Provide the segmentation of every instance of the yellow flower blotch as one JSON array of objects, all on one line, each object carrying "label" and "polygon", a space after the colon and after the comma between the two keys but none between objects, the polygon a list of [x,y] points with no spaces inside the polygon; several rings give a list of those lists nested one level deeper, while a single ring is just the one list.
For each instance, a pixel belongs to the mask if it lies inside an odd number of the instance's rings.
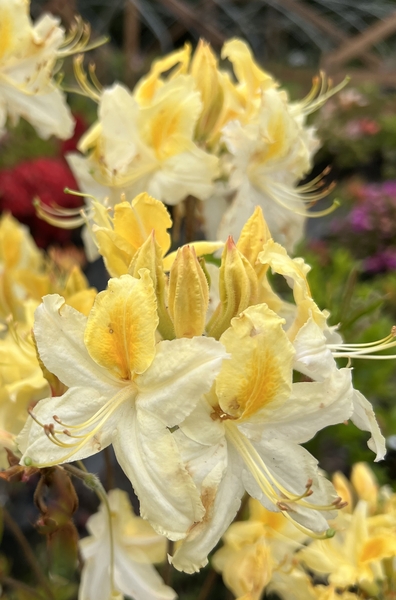
[{"label": "yellow flower blotch", "polygon": [[107,290],[98,294],[92,310],[89,316],[84,336],[84,340],[90,356],[100,365],[106,368],[115,376],[124,380],[133,379],[134,375],[143,373],[152,363],[155,353],[155,332],[158,322],[155,297],[152,281],[148,272],[143,270],[141,280],[125,275],[118,279],[110,279]]},{"label": "yellow flower blotch", "polygon": [[267,405],[272,402],[282,403],[290,396],[292,380],[292,367],[294,355],[294,350],[282,328],[284,320],[280,318],[265,305],[257,305],[249,308],[239,317],[232,320],[231,327],[221,336],[221,341],[231,355],[231,359],[223,362],[222,369],[216,381],[216,391],[221,409],[226,413],[237,419],[244,420],[249,419]]}]

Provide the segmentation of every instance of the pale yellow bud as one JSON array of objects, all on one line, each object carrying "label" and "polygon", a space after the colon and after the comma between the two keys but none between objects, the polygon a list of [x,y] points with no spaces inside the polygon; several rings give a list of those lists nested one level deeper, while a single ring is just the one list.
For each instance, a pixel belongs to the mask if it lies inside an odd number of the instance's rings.
[{"label": "pale yellow bud", "polygon": [[374,510],[377,504],[379,486],[376,478],[373,472],[366,463],[360,462],[353,465],[351,475],[351,482],[359,498],[366,501],[370,505],[370,510]]},{"label": "pale yellow bud", "polygon": [[190,71],[196,82],[196,86],[200,92],[203,105],[203,110],[197,124],[195,134],[197,140],[201,140],[209,138],[218,120],[223,107],[224,93],[221,83],[220,74],[217,67],[217,60],[209,44],[201,39],[198,45],[191,62],[191,67]]},{"label": "pale yellow bud", "polygon": [[177,338],[200,336],[204,331],[209,299],[209,293],[208,284],[204,273],[198,261],[194,248],[187,245],[180,248],[170,271],[169,286],[168,310],[173,322],[174,327]]},{"label": "pale yellow bud", "polygon": [[258,295],[258,283],[256,274],[253,268],[247,259],[237,248],[231,236],[227,240],[224,248],[220,270],[219,288],[220,302],[208,324],[207,329],[208,335],[218,339],[221,335],[229,326],[232,318],[238,315],[248,307],[257,303]]},{"label": "pale yellow bud", "polygon": [[153,282],[157,303],[157,308],[159,320],[158,330],[163,339],[174,339],[175,335],[174,328],[167,309],[167,303],[166,276],[163,269],[162,254],[163,251],[156,239],[155,233],[153,230],[151,234],[135,254],[129,266],[128,273],[134,277],[140,278],[139,272],[143,269],[147,269]]}]

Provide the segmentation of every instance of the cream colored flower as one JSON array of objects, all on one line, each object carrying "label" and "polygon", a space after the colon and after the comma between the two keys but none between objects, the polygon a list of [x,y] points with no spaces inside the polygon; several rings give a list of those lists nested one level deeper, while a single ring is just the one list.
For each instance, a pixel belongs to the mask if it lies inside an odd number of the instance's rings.
[{"label": "cream colored flower", "polygon": [[[89,172],[90,176],[103,190],[99,198],[110,196],[110,205],[114,205],[122,192],[129,199],[144,191],[170,205],[177,204],[190,194],[204,200],[210,195],[217,172],[217,158],[197,146],[193,139],[195,125],[202,109],[199,93],[195,89],[192,77],[179,75],[159,88],[148,106],[141,106],[126,88],[118,84],[103,91],[100,100],[98,121],[80,143],[79,149],[87,155],[84,163],[73,155],[69,158],[69,163],[78,180],[83,173]],[[92,193],[89,181],[85,176],[86,187]]]},{"label": "cream colored flower", "polygon": [[15,124],[21,116],[29,121],[35,128],[38,134],[44,138],[54,135],[62,139],[68,139],[73,133],[74,123],[64,96],[55,83],[52,76],[55,63],[61,54],[59,50],[65,40],[64,29],[58,25],[60,20],[46,13],[33,25],[29,16],[30,0],[0,0],[0,131],[4,131],[7,117]]},{"label": "cream colored flower", "polygon": [[141,270],[139,280],[127,275],[110,280],[108,290],[98,294],[88,318],[65,304],[64,299],[57,295],[46,296],[36,313],[34,331],[40,357],[46,368],[57,376],[69,389],[63,396],[48,398],[38,403],[30,420],[19,437],[19,446],[23,453],[22,464],[44,467],[80,459],[92,455],[112,443],[118,460],[133,485],[140,500],[142,516],[149,519],[158,531],[174,539],[182,537],[191,524],[202,517],[203,509],[198,493],[188,472],[184,466],[170,429],[178,425],[194,408],[202,394],[208,391],[226,355],[223,345],[204,337],[156,342],[156,330],[158,321],[153,283],[147,271]]},{"label": "cream colored flower", "polygon": [[154,532],[148,522],[134,515],[128,496],[124,491],[113,489],[108,494],[108,506],[102,502],[98,512],[90,517],[87,522],[87,528],[90,535],[79,542],[80,549],[84,562],[78,600],[111,600],[118,594],[120,598],[127,596],[135,600],[174,600],[177,594],[165,584],[152,564],[166,560],[166,539]]}]

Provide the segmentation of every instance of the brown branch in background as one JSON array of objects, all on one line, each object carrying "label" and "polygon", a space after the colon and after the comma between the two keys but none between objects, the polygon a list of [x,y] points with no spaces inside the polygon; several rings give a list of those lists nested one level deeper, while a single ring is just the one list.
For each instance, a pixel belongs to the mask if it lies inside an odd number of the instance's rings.
[{"label": "brown branch in background", "polygon": [[217,47],[222,45],[226,40],[227,36],[206,19],[206,15],[204,19],[201,12],[194,9],[192,4],[188,4],[188,5],[180,0],[161,0],[161,4],[167,8],[174,16],[184,24],[186,28],[193,28],[201,35],[207,39],[213,46]]},{"label": "brown branch in background", "polygon": [[35,575],[38,582],[45,591],[49,600],[55,600],[54,596],[47,579],[28,542],[21,529],[11,516],[6,508],[3,506],[3,516],[5,524],[16,540],[24,553],[26,559]]},{"label": "brown branch in background", "polygon": [[[338,27],[329,19],[324,17],[316,10],[311,6],[299,0],[277,0],[277,3],[271,3],[275,10],[277,8],[276,4],[297,15],[307,22],[314,26],[318,31],[327,36],[335,42],[344,43],[349,41],[351,38]],[[359,56],[369,67],[378,69],[382,64],[382,60],[367,49]]]},{"label": "brown branch in background", "polygon": [[196,234],[196,214],[197,198],[191,195],[190,195],[184,200],[185,206],[185,243],[189,243],[195,240]]},{"label": "brown branch in background", "polygon": [[106,492],[115,488],[115,484],[113,467],[112,460],[112,455],[110,447],[106,447],[103,451],[104,460],[105,462],[105,485],[104,485]]},{"label": "brown branch in background", "polygon": [[337,49],[327,55],[324,59],[323,63],[326,69],[338,69],[350,60],[361,57],[372,46],[384,40],[396,31],[396,11],[389,15],[383,20],[378,20],[359,34],[349,38]]},{"label": "brown branch in background", "polygon": [[136,69],[140,52],[140,37],[141,31],[139,11],[137,1],[125,0],[124,8],[123,29],[123,49],[125,60],[125,69],[124,74],[125,80],[129,87],[133,87],[136,77]]},{"label": "brown branch in background", "polygon": [[204,581],[199,593],[197,600],[207,600],[208,597],[213,588],[217,578],[218,578],[218,573],[211,568],[210,569],[206,578]]}]

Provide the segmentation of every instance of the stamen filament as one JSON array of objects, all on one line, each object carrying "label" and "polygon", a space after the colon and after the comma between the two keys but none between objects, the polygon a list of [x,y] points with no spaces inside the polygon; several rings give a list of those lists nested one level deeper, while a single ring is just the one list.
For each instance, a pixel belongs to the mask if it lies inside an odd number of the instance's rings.
[{"label": "stamen filament", "polygon": [[[106,402],[105,407],[104,415],[93,429],[88,432],[79,443],[75,442],[71,444],[67,444],[57,438],[58,432],[55,432],[54,427],[50,425],[42,424],[36,416],[31,412],[30,414],[37,424],[42,427],[49,438],[54,444],[60,447],[73,449],[61,458],[62,462],[66,462],[87,444],[100,430],[104,424],[119,407],[127,400],[131,398],[131,386],[129,385],[115,395],[110,401]],[[75,427],[79,429],[86,427],[87,424],[98,420],[98,415],[103,413],[103,406],[91,419]],[[37,465],[40,468],[55,466],[59,464],[60,459]],[[63,431],[58,433],[64,433]]]}]

